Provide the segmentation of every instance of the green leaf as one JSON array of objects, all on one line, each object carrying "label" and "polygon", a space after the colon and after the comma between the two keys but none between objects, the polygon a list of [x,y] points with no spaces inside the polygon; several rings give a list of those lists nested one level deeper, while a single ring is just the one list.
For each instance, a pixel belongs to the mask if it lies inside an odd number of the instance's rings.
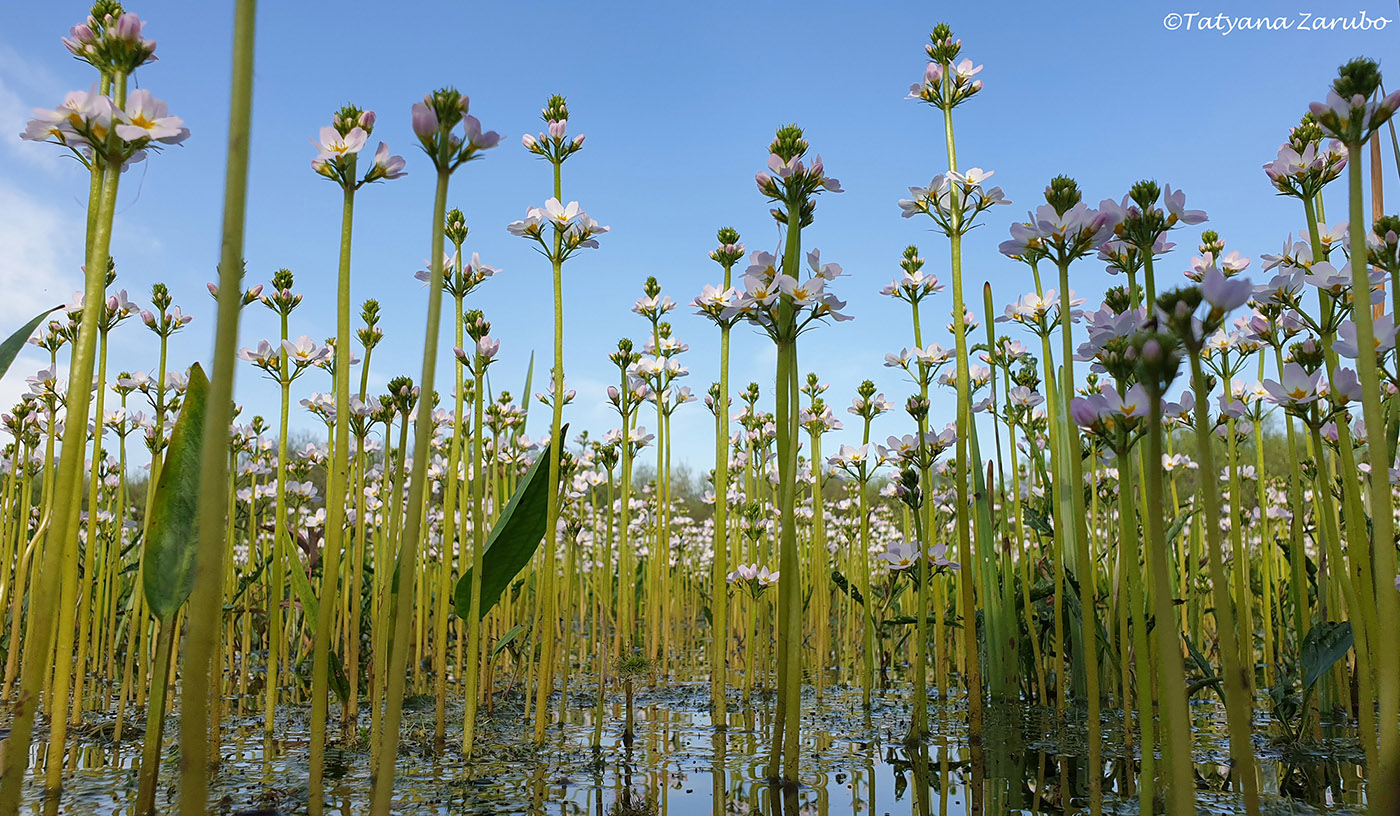
[{"label": "green leaf", "polygon": [[[518,486],[489,535],[482,555],[481,598],[478,615],[483,619],[494,606],[515,577],[530,561],[546,532],[549,485],[549,449],[546,445]],[[470,568],[464,571],[455,588],[454,605],[457,615],[465,620],[469,617],[473,574]],[[565,437],[561,428],[560,439]]]},{"label": "green leaf", "polygon": [[833,569],[831,573],[831,580],[841,591],[849,596],[856,602],[864,606],[864,598],[859,589],[852,585],[846,577],[839,570]]},{"label": "green leaf", "polygon": [[1338,660],[1342,659],[1353,644],[1353,632],[1350,622],[1331,622],[1323,621],[1313,626],[1309,631],[1301,647],[1301,664],[1304,675],[1304,689],[1309,688],[1331,669]]},{"label": "green leaf", "polygon": [[1053,527],[1049,518],[1046,514],[1034,508],[1028,506],[1023,508],[1025,523],[1036,533],[1046,538],[1052,538],[1054,534]]},{"label": "green leaf", "polygon": [[329,678],[331,687],[342,705],[348,704],[350,690],[348,677],[342,660],[335,651],[331,650],[329,654]]},{"label": "green leaf", "polygon": [[39,314],[7,338],[0,346],[0,377],[3,377],[25,344],[45,318],[54,311],[63,307],[55,306]]},{"label": "green leaf", "polygon": [[285,553],[289,574],[303,608],[303,613],[307,620],[312,621],[318,620],[318,614],[319,604],[309,581],[308,576],[299,556],[291,547],[287,547]]},{"label": "green leaf", "polygon": [[233,596],[224,607],[225,611],[232,611],[250,586],[257,581],[273,558],[269,556],[260,562],[254,570],[244,574],[240,577],[238,586]]},{"label": "green leaf", "polygon": [[187,599],[193,587],[198,541],[198,507],[203,429],[207,406],[208,380],[200,365],[196,364],[190,369],[188,385],[153,499],[148,536],[143,554],[143,585],[148,605],[153,615],[167,624]]},{"label": "green leaf", "polygon": [[1223,681],[1216,675],[1213,666],[1197,647],[1189,636],[1183,635],[1183,640],[1187,647],[1191,665],[1202,675],[1201,679],[1194,681],[1188,689],[1188,699],[1198,691],[1208,688],[1212,688],[1224,703]]},{"label": "green leaf", "polygon": [[1189,509],[1175,519],[1165,535],[1165,541],[1170,548],[1182,532],[1185,526],[1195,511]]},{"label": "green leaf", "polygon": [[522,433],[528,418],[529,408],[532,401],[532,394],[531,390],[532,384],[535,355],[533,350],[530,356],[522,394],[522,406],[524,410],[521,425]]},{"label": "green leaf", "polygon": [[490,655],[493,660],[525,632],[525,626],[522,624],[517,624],[505,633],[494,645]]}]

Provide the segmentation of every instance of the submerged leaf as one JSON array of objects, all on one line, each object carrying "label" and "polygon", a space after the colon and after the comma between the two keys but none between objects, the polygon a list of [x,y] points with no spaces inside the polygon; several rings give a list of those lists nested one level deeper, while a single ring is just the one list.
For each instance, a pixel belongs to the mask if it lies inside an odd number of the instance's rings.
[{"label": "submerged leaf", "polygon": [[189,381],[180,413],[173,430],[166,460],[160,472],[152,507],[148,536],[143,555],[143,588],[152,614],[164,623],[169,622],[188,597],[193,587],[198,543],[198,509],[203,427],[207,407],[208,379],[200,366],[196,364],[190,369]]},{"label": "submerged leaf", "polygon": [[1333,622],[1323,621],[1315,625],[1310,629],[1301,646],[1301,665],[1304,676],[1304,689],[1311,687],[1341,659],[1353,645],[1353,632],[1350,622]]}]

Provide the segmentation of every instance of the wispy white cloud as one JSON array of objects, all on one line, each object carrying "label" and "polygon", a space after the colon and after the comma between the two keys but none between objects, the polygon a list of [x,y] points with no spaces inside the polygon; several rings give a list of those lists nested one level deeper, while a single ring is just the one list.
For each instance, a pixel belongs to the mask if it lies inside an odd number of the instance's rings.
[{"label": "wispy white cloud", "polygon": [[56,107],[62,100],[62,86],[52,74],[25,61],[11,48],[0,43],[0,147],[7,156],[50,173],[61,171],[64,160],[64,150],[24,142],[19,138],[35,107]]},{"label": "wispy white cloud", "polygon": [[[0,212],[6,213],[0,224],[0,295],[0,336],[7,336],[40,311],[67,301],[80,284],[78,257],[81,253],[82,232],[57,210],[9,183],[0,182]],[[0,406],[9,407],[25,390],[24,375],[48,364],[42,353],[25,349],[0,384]]]}]

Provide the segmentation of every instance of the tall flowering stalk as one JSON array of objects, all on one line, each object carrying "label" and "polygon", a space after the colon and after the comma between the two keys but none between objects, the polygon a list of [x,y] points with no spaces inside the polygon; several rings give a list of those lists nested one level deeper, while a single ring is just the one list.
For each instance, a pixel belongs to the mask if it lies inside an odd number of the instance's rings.
[{"label": "tall flowering stalk", "polygon": [[529,152],[549,162],[553,171],[553,195],[542,208],[529,207],[525,219],[509,224],[511,234],[526,238],[538,244],[537,250],[551,262],[554,300],[554,360],[550,390],[553,395],[549,457],[549,482],[543,572],[539,586],[540,604],[535,630],[541,641],[540,673],[537,679],[534,719],[534,741],[542,744],[548,722],[547,707],[553,688],[555,654],[554,633],[556,616],[554,584],[561,500],[560,488],[562,440],[560,436],[565,398],[563,352],[563,297],[562,264],[579,249],[598,247],[596,236],[609,231],[580,209],[578,202],[562,203],[562,163],[582,148],[585,137],[581,134],[569,139],[567,135],[568,109],[564,97],[556,95],[550,98],[541,113],[548,131],[535,136],[525,134],[521,141]]},{"label": "tall flowering stalk", "polygon": [[1208,415],[1209,387],[1201,360],[1206,340],[1222,327],[1226,315],[1246,302],[1254,291],[1248,281],[1226,279],[1223,273],[1214,268],[1207,270],[1200,287],[1188,287],[1163,294],[1157,301],[1188,360],[1195,403],[1195,428],[1201,476],[1199,486],[1204,514],[1203,519],[1220,650],[1232,763],[1240,778],[1246,808],[1252,815],[1259,812],[1257,771],[1250,737],[1252,701],[1250,697],[1252,659],[1244,661],[1240,641],[1253,634],[1237,634],[1236,621],[1224,568],[1220,527],[1220,504],[1211,430],[1214,426]]},{"label": "tall flowering stalk", "polygon": [[842,192],[839,181],[826,175],[820,155],[808,166],[803,161],[809,146],[800,127],[789,125],[780,128],[769,148],[768,170],[755,176],[760,193],[779,206],[770,211],[784,230],[785,247],[781,262],[770,253],[756,252],[745,277],[743,294],[727,312],[730,316],[741,315],[764,330],[777,346],[776,412],[779,482],[779,571],[789,577],[779,586],[778,617],[778,692],[768,776],[796,785],[798,768],[801,679],[802,580],[797,547],[796,501],[798,410],[797,340],[800,333],[821,318],[850,319],[840,311],[846,304],[824,288],[842,270],[833,264],[821,266],[815,252],[808,254],[814,277],[799,282],[802,228],[812,222],[816,195],[824,191]]},{"label": "tall flowering stalk", "polygon": [[620,425],[614,440],[619,446],[620,475],[618,539],[619,561],[619,587],[629,588],[625,594],[618,594],[627,601],[619,603],[615,642],[613,649],[614,658],[620,658],[625,640],[629,646],[636,635],[633,589],[636,585],[636,553],[630,542],[632,470],[636,452],[644,445],[645,429],[634,426],[637,410],[646,397],[647,388],[629,373],[640,359],[630,338],[621,338],[616,351],[609,354],[609,360],[619,369],[619,384],[607,388],[608,400],[619,413]]},{"label": "tall flowering stalk", "polygon": [[664,678],[668,670],[670,626],[669,592],[670,580],[671,530],[669,457],[670,443],[668,418],[670,386],[673,380],[688,373],[678,362],[670,359],[677,350],[667,342],[671,325],[661,319],[678,305],[668,296],[662,296],[660,283],[652,276],[643,281],[643,296],[633,305],[633,311],[646,319],[650,325],[650,335],[639,358],[628,371],[630,375],[647,386],[655,404],[657,420],[654,545],[648,560],[647,595],[657,601],[649,605],[657,611],[649,617],[647,631],[647,655],[656,661],[654,666]]},{"label": "tall flowering stalk", "polygon": [[[927,202],[913,212],[940,213],[935,219],[950,239],[953,331],[955,342],[957,405],[955,465],[955,523],[957,531],[959,561],[972,565],[972,534],[969,508],[969,481],[981,464],[969,462],[969,439],[975,432],[971,417],[970,371],[968,362],[966,312],[962,274],[962,237],[971,226],[972,216],[993,204],[1003,203],[999,187],[983,192],[979,183],[986,177],[978,168],[959,174],[952,116],[954,108],[983,90],[983,81],[973,78],[983,69],[967,58],[955,61],[961,52],[961,40],[954,40],[949,26],[939,23],[932,32],[925,50],[929,59],[922,81],[910,86],[910,95],[943,111],[948,174],[938,177],[922,195],[916,191],[914,200]],[[963,640],[966,683],[969,701],[969,727],[975,743],[980,739],[982,716],[982,677],[975,632]],[[962,616],[965,621],[974,620],[976,604],[972,574],[960,581]],[[974,201],[964,201],[974,187],[978,193]],[[991,501],[989,496],[981,496],[978,501]],[[905,207],[906,218],[914,213]]]},{"label": "tall flowering stalk", "polygon": [[[944,290],[936,276],[921,271],[925,262],[914,245],[905,248],[900,263],[903,275],[882,289],[882,294],[907,302],[911,306],[914,347],[886,356],[885,366],[903,368],[918,385],[919,393],[909,404],[916,407],[909,411],[918,425],[919,448],[923,461],[917,472],[926,487],[931,481],[932,457],[923,456],[930,388],[938,371],[949,361],[950,354],[937,343],[924,347],[920,309],[920,301]],[[917,580],[919,604],[915,654],[915,694],[908,738],[912,740],[922,739],[927,730],[927,643],[926,620],[928,613],[929,580]],[[927,189],[910,188],[917,199],[900,202],[906,218],[935,206]],[[935,664],[939,673],[936,693],[941,697],[944,693],[942,617],[940,613],[935,619]],[[929,520],[915,519],[932,533],[932,502],[912,502],[907,495],[903,501],[910,513],[927,515]],[[930,544],[919,534],[915,547]],[[890,437],[890,448],[897,448],[897,438]],[[916,574],[923,576],[925,568],[922,564]],[[933,187],[941,186],[936,178]]]},{"label": "tall flowering stalk", "polygon": [[1056,527],[1064,526],[1065,540],[1074,546],[1065,548],[1066,558],[1072,551],[1080,592],[1081,626],[1079,646],[1088,714],[1089,745],[1091,798],[1096,802],[1100,781],[1100,701],[1097,637],[1097,570],[1091,554],[1082,494],[1083,468],[1077,427],[1071,419],[1071,407],[1074,391],[1074,346],[1072,334],[1076,305],[1069,287],[1069,267],[1109,239],[1116,218],[1111,212],[1092,209],[1084,204],[1076,181],[1065,176],[1056,176],[1045,189],[1046,204],[1037,208],[1032,234],[1059,271],[1059,311],[1062,344],[1058,420],[1060,462],[1056,466],[1056,496],[1060,512]]},{"label": "tall flowering stalk", "polygon": [[334,424],[326,484],[325,557],[313,648],[312,681],[312,715],[309,777],[312,800],[319,800],[322,792],[328,701],[329,666],[347,507],[341,497],[348,493],[350,433],[351,298],[350,293],[351,256],[355,191],[366,184],[403,176],[404,158],[390,155],[386,143],[380,142],[372,163],[361,178],[358,173],[358,157],[373,132],[376,114],[349,104],[340,109],[312,142],[318,151],[311,169],[342,188],[342,217],[337,284],[337,327],[334,360]]},{"label": "tall flowering stalk", "polygon": [[294,570],[304,570],[298,557],[288,557],[289,539],[288,459],[290,396],[291,384],[310,367],[326,359],[330,351],[303,335],[295,343],[288,339],[290,316],[303,300],[303,295],[292,292],[295,277],[290,270],[282,269],[273,275],[270,292],[265,292],[260,299],[263,305],[278,315],[280,326],[279,342],[275,345],[264,339],[256,347],[239,350],[238,358],[252,363],[280,387],[280,420],[276,464],[275,525],[272,552],[271,603],[269,608],[268,641],[264,718],[264,733],[273,733],[286,635],[282,608],[288,564]]},{"label": "tall flowering stalk", "polygon": [[450,86],[431,93],[412,107],[411,118],[414,134],[436,170],[436,185],[430,231],[431,236],[429,292],[420,391],[422,398],[417,401],[412,472],[404,527],[398,555],[398,585],[392,610],[393,632],[385,681],[384,715],[371,803],[373,816],[388,816],[391,804],[409,648],[419,540],[422,528],[428,477],[429,446],[436,427],[433,418],[433,386],[435,379],[442,304],[446,201],[451,174],[462,164],[481,157],[481,151],[497,146],[500,137],[494,132],[483,132],[479,120],[468,114],[469,98]]},{"label": "tall flowering stalk", "polygon": [[[1174,816],[1189,816],[1195,812],[1195,782],[1191,757],[1191,729],[1187,703],[1185,674],[1178,631],[1166,621],[1172,620],[1169,562],[1163,519],[1162,469],[1154,465],[1162,461],[1164,428],[1162,398],[1177,376],[1181,364],[1180,341],[1170,332],[1150,321],[1147,327],[1133,336],[1131,359],[1136,359],[1135,375],[1145,392],[1148,413],[1144,427],[1146,462],[1144,469],[1145,501],[1143,508],[1147,569],[1150,585],[1149,593],[1158,625],[1153,628],[1157,638],[1156,659],[1162,733],[1163,766],[1166,770],[1167,812]],[[1154,748],[1144,737],[1142,752],[1146,757]]]},{"label": "tall flowering stalk", "polygon": [[[1363,202],[1362,151],[1366,140],[1400,108],[1400,91],[1376,100],[1382,77],[1375,61],[1359,57],[1341,66],[1325,103],[1313,103],[1311,109],[1324,131],[1342,141],[1348,152],[1350,271],[1356,346],[1363,351],[1357,355],[1357,375],[1360,382],[1364,422],[1371,441],[1368,447],[1370,516],[1372,521],[1377,632],[1395,632],[1400,625],[1400,602],[1392,582],[1397,569],[1390,469],[1393,463],[1382,433],[1386,426],[1376,356],[1363,350],[1378,348],[1376,322],[1370,307],[1372,282],[1369,270]],[[1379,784],[1368,787],[1375,813],[1393,812],[1400,797],[1393,784],[1387,784],[1400,774],[1400,730],[1394,726],[1400,715],[1400,649],[1376,649],[1379,708]]]},{"label": "tall flowering stalk", "polygon": [[874,666],[876,646],[874,613],[872,607],[874,600],[871,594],[870,542],[869,483],[880,464],[879,458],[872,461],[870,454],[871,425],[876,417],[893,409],[893,405],[882,394],[878,394],[872,381],[865,379],[857,389],[857,395],[846,411],[861,418],[862,424],[861,446],[857,447],[842,445],[828,461],[832,467],[843,471],[852,478],[858,489],[857,507],[859,528],[858,546],[856,554],[860,596],[859,625],[862,656],[861,665],[862,704],[868,710],[871,704],[871,692],[874,682]]},{"label": "tall flowering stalk", "polygon": [[810,539],[810,557],[812,572],[810,583],[814,618],[816,622],[815,651],[818,660],[815,682],[817,698],[820,703],[824,684],[824,673],[830,661],[830,555],[827,544],[825,506],[823,495],[826,476],[823,470],[824,459],[822,455],[821,438],[826,433],[842,429],[843,423],[836,417],[821,395],[827,390],[828,386],[821,383],[816,373],[809,373],[801,392],[810,398],[809,405],[799,411],[799,423],[808,432],[810,444],[809,457],[811,474],[812,528]]},{"label": "tall flowering stalk", "polygon": [[[1324,135],[1313,114],[1307,113],[1300,124],[1290,129],[1288,141],[1279,147],[1276,159],[1264,165],[1264,171],[1279,194],[1300,199],[1312,233],[1316,218],[1316,204],[1325,186],[1339,178],[1347,163],[1345,147],[1339,141],[1323,142]],[[1260,287],[1255,299],[1256,309],[1249,326],[1251,337],[1273,347],[1275,367],[1281,377],[1285,366],[1284,353],[1288,340],[1309,326],[1299,299],[1303,288],[1299,273],[1326,256],[1313,258],[1313,245],[1301,241],[1295,244],[1290,236],[1281,255],[1264,256],[1264,270],[1275,270],[1275,279]],[[1293,524],[1291,540],[1292,591],[1294,607],[1294,624],[1299,647],[1311,622],[1311,614],[1305,569],[1303,525]],[[1294,413],[1287,413],[1286,422],[1289,449],[1291,511],[1296,519],[1304,516],[1303,478],[1300,464],[1306,440],[1300,445],[1294,431]],[[1317,326],[1324,338],[1330,334],[1330,328]],[[1326,295],[1320,294],[1320,299],[1326,305]],[[1322,451],[1314,453],[1323,462]]]},{"label": "tall flowering stalk", "polygon": [[[127,298],[126,290],[105,298],[99,329],[97,371],[94,395],[91,467],[88,480],[88,495],[83,568],[76,596],[81,599],[77,612],[77,653],[74,664],[76,671],[69,718],[70,725],[80,725],[85,702],[84,690],[88,671],[87,664],[91,640],[87,636],[91,622],[94,626],[98,621],[92,615],[93,604],[90,600],[97,589],[96,562],[100,533],[99,526],[101,515],[96,509],[100,504],[100,489],[103,482],[101,467],[105,461],[103,441],[106,429],[105,393],[107,386],[107,365],[110,343],[110,334],[120,323],[136,314],[136,308]],[[116,277],[110,259],[106,285],[110,287]],[[66,633],[60,632],[60,647]],[[94,662],[99,655],[93,654]]]},{"label": "tall flowering stalk", "polygon": [[[473,310],[461,316],[458,323],[473,339],[473,350],[469,352],[458,346],[455,350],[458,361],[472,374],[472,442],[470,478],[473,535],[471,553],[472,576],[470,609],[467,624],[467,638],[465,706],[463,733],[463,755],[471,757],[473,748],[479,695],[481,614],[480,605],[482,565],[487,523],[484,504],[486,483],[483,456],[484,433],[483,422],[486,372],[499,350],[499,342],[489,336],[490,324],[479,310]],[[466,281],[459,281],[461,290],[467,288]],[[456,472],[449,469],[454,481]],[[463,422],[459,419],[457,424],[460,429]],[[454,510],[449,503],[448,514]]]},{"label": "tall flowering stalk", "polygon": [[716,323],[721,333],[719,367],[719,380],[710,396],[710,406],[715,418],[715,467],[712,481],[715,504],[713,523],[713,555],[710,585],[712,620],[712,648],[710,674],[712,718],[720,728],[725,725],[728,639],[729,632],[727,587],[729,538],[729,431],[730,425],[729,366],[730,334],[736,318],[725,318],[724,311],[739,297],[732,285],[732,268],[743,258],[745,251],[738,232],[726,226],[717,232],[718,247],[710,251],[710,258],[720,265],[724,272],[721,287],[706,285],[694,302],[698,312]]},{"label": "tall flowering stalk", "polygon": [[[90,173],[82,315],[70,362],[69,391],[66,403],[67,414],[54,487],[51,524],[30,601],[31,620],[52,620],[52,625],[33,626],[33,637],[26,638],[20,688],[14,704],[12,730],[7,749],[8,767],[0,786],[0,816],[17,812],[25,768],[29,760],[37,701],[50,667],[54,668],[50,699],[67,701],[71,679],[68,660],[77,605],[77,533],[80,519],[85,440],[98,335],[102,315],[118,186],[122,170],[167,145],[177,144],[189,136],[180,119],[169,115],[167,105],[144,89],[128,94],[128,81],[137,68],[154,60],[156,44],[142,35],[144,22],[112,0],[98,2],[85,22],[73,27],[64,43],[73,55],[98,70],[99,80],[95,90],[70,92],[57,110],[38,110],[20,137],[65,147]],[[45,789],[57,793],[65,764],[67,718],[59,716],[53,719],[48,742]],[[55,667],[50,655],[54,636],[69,646]]]},{"label": "tall flowering stalk", "polygon": [[[435,657],[437,698],[435,740],[440,746],[445,737],[445,718],[447,663],[447,626],[452,601],[451,566],[454,538],[461,522],[468,518],[466,496],[459,502],[459,469],[463,454],[464,434],[469,428],[472,433],[471,490],[473,544],[470,562],[473,566],[473,592],[479,591],[480,551],[483,547],[487,523],[484,513],[485,478],[481,476],[482,402],[485,394],[484,383],[479,379],[470,385],[464,384],[463,369],[474,370],[475,362],[463,353],[464,333],[471,333],[475,343],[490,330],[488,323],[484,332],[476,332],[464,309],[464,298],[498,270],[481,263],[475,252],[469,264],[463,256],[462,246],[468,233],[462,211],[454,209],[447,214],[444,236],[455,245],[448,272],[444,274],[444,292],[453,297],[455,312],[455,350],[461,366],[455,368],[455,398],[453,431],[449,443],[446,487],[443,501],[442,566],[439,587],[439,607],[435,625],[436,652]],[[475,719],[476,683],[480,673],[474,669],[467,673],[467,705],[463,742],[464,753],[470,755]],[[477,667],[480,653],[477,641],[480,619],[468,621],[468,666]],[[469,426],[463,410],[469,393],[473,418]],[[465,566],[468,556],[463,552],[459,558]],[[461,639],[457,655],[461,657]]]}]

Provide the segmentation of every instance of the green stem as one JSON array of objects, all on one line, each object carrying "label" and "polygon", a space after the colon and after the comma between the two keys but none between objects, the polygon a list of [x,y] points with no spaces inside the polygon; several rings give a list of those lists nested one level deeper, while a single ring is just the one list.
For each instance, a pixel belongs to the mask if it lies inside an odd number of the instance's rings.
[{"label": "green stem", "polygon": [[[777,318],[778,329],[775,407],[779,478],[778,490],[779,528],[778,644],[778,690],[768,771],[770,779],[796,783],[799,755],[797,729],[800,718],[801,666],[801,573],[798,555],[795,507],[796,502],[797,448],[795,437],[797,399],[797,354],[792,307],[786,300],[780,300]],[[782,274],[795,277],[801,254],[801,208],[790,202]]]},{"label": "green stem", "polygon": [[[1220,529],[1220,507],[1216,483],[1219,470],[1215,464],[1211,435],[1212,424],[1208,413],[1209,391],[1198,353],[1191,353],[1190,358],[1192,383],[1195,394],[1195,426],[1199,460],[1199,489],[1202,499],[1204,514],[1199,523],[1203,525],[1210,568],[1212,595],[1221,655],[1231,759],[1242,789],[1247,812],[1252,816],[1259,816],[1259,805],[1257,771],[1250,736],[1251,701],[1249,695],[1250,682],[1241,660],[1235,617],[1224,567]],[[1167,659],[1163,653],[1158,659]]]},{"label": "green stem", "polygon": [[[552,274],[554,305],[554,364],[552,370],[553,394],[550,443],[548,449],[549,489],[546,513],[545,547],[542,559],[538,594],[539,610],[534,635],[539,639],[541,655],[536,690],[533,739],[536,744],[543,744],[548,723],[548,702],[553,690],[554,675],[556,610],[555,605],[555,578],[558,542],[558,523],[561,506],[561,454],[564,442],[561,436],[564,399],[562,249],[562,234],[555,229]],[[561,163],[553,163],[555,198],[561,197]]]},{"label": "green stem", "polygon": [[472,404],[473,416],[472,453],[470,484],[472,507],[472,571],[470,599],[467,621],[467,640],[465,707],[463,753],[469,759],[472,755],[479,694],[478,681],[480,674],[478,667],[481,651],[480,603],[486,524],[484,505],[483,444],[483,430],[484,374],[479,369],[475,374]]},{"label": "green stem", "polygon": [[[1376,356],[1365,351],[1374,348],[1375,335],[1370,300],[1371,287],[1367,257],[1365,219],[1363,207],[1362,160],[1363,141],[1348,145],[1349,203],[1353,312],[1358,348],[1363,350],[1357,361],[1357,372],[1362,388],[1363,415],[1369,438],[1368,461],[1371,467],[1369,497],[1374,540],[1374,575],[1378,632],[1400,632],[1400,601],[1395,590],[1396,558],[1393,513],[1394,500],[1389,478],[1390,463],[1382,436],[1385,424]],[[1380,783],[1368,786],[1373,813],[1392,812],[1400,801],[1400,791],[1384,780],[1394,780],[1400,771],[1400,730],[1395,724],[1400,718],[1400,649],[1376,649],[1380,723],[1380,766],[1375,777]]]},{"label": "green stem", "polygon": [[[30,597],[30,620],[36,622],[31,636],[25,639],[20,689],[13,704],[11,734],[5,753],[10,760],[0,782],[0,816],[17,814],[25,769],[28,765],[37,703],[47,672],[55,664],[51,661],[54,634],[67,631],[70,652],[76,600],[67,587],[76,585],[76,549],[90,390],[85,386],[68,389],[67,413],[54,491],[52,524]],[[105,173],[90,236],[91,251],[87,254],[84,301],[78,338],[73,350],[69,383],[90,383],[93,375],[98,326],[104,308],[105,281],[120,172]],[[50,729],[46,789],[56,794],[62,774],[66,718],[56,717]],[[65,658],[55,670],[54,699],[68,699],[68,662]]]},{"label": "green stem", "polygon": [[155,812],[155,801],[161,754],[163,747],[163,733],[171,660],[176,631],[177,612],[170,620],[160,620],[156,644],[156,651],[151,675],[151,693],[147,706],[147,721],[141,761],[135,810],[136,816],[152,816]]},{"label": "green stem", "polygon": [[[351,249],[353,229],[354,184],[344,187],[337,297],[337,331],[334,355],[335,421],[326,486],[326,516],[323,550],[322,580],[313,648],[311,740],[309,762],[309,780],[311,808],[319,810],[323,793],[323,775],[329,700],[329,669],[345,523],[345,497],[349,471],[350,353],[351,338],[350,321],[351,300],[350,295]],[[355,158],[350,156],[347,176],[355,177]]]},{"label": "green stem", "polygon": [[[715,405],[716,436],[715,443],[716,462],[713,480],[715,503],[713,526],[713,556],[711,574],[712,642],[711,671],[711,690],[712,720],[718,728],[726,725],[726,708],[728,633],[727,567],[728,542],[729,426],[729,362],[730,326],[721,327],[719,391]],[[730,289],[730,264],[724,267],[724,290]]]},{"label": "green stem", "polygon": [[[1194,773],[1191,757],[1191,726],[1187,704],[1185,676],[1179,634],[1173,626],[1161,624],[1154,627],[1157,638],[1158,695],[1163,731],[1163,767],[1168,769],[1167,782],[1168,812],[1174,816],[1191,816],[1196,813]],[[1148,465],[1144,470],[1148,498],[1144,513],[1147,544],[1148,572],[1155,621],[1165,622],[1173,619],[1171,586],[1163,519],[1164,499],[1161,468]],[[1149,392],[1149,407],[1146,462],[1161,463],[1163,429],[1161,407],[1161,395]],[[1204,475],[1212,472],[1202,465],[1203,482],[1211,482]],[[1151,746],[1143,742],[1144,755],[1151,750]],[[1198,410],[1205,404],[1198,398]]]},{"label": "green stem", "polygon": [[427,484],[427,467],[430,456],[429,444],[433,433],[433,395],[442,305],[444,224],[450,170],[438,169],[432,221],[431,271],[422,370],[415,428],[413,466],[407,506],[407,518],[399,549],[398,570],[398,587],[393,614],[394,631],[391,644],[384,704],[385,709],[370,811],[373,816],[389,816],[398,748],[406,670],[408,661],[414,583],[417,569],[417,556]]}]

